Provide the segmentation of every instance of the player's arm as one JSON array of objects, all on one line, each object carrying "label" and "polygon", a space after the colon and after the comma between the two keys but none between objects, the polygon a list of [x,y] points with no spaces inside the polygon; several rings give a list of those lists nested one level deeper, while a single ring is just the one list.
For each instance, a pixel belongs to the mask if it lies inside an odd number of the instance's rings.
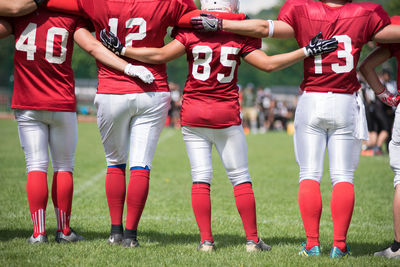
[{"label": "player's arm", "polygon": [[374,37],[373,38],[374,41],[382,43],[400,43],[400,25],[392,24],[385,26],[383,29],[376,33]]},{"label": "player's arm", "polygon": [[377,48],[373,51],[364,59],[359,68],[360,72],[373,90],[377,96],[381,101],[390,106],[397,106],[400,101],[399,96],[395,96],[388,91],[385,87],[380,80],[376,71],[376,67],[377,67],[386,61],[391,58],[391,54],[390,50],[386,47],[381,46]]},{"label": "player's arm", "polygon": [[301,48],[296,50],[289,53],[279,54],[280,55],[269,56],[259,49],[255,50],[244,57],[244,60],[248,63],[261,70],[267,72],[272,72],[277,71],[292,65],[308,57],[305,55],[304,50]]},{"label": "player's arm", "polygon": [[338,42],[335,38],[327,39],[320,39],[323,33],[318,33],[310,42],[307,46],[288,53],[280,54],[272,56],[269,56],[260,50],[255,50],[244,57],[244,60],[257,68],[266,72],[271,72],[279,70],[285,68],[294,64],[300,61],[309,56],[316,56],[322,54],[333,52],[337,49]]},{"label": "player's arm", "polygon": [[222,30],[228,31],[234,33],[241,35],[252,37],[261,38],[265,37],[284,38],[290,38],[295,37],[295,33],[293,28],[288,24],[282,21],[274,20],[275,21],[255,19],[251,19],[249,20],[244,20],[240,21],[234,20],[222,20]]},{"label": "player's arm", "polygon": [[259,19],[239,20],[230,20],[219,18],[211,14],[203,14],[200,16],[194,17],[191,19],[191,23],[194,29],[202,31],[214,31],[223,30],[231,32],[237,34],[251,37],[260,38],[267,37],[284,38],[288,38],[295,37],[295,33],[293,28],[285,22],[276,20],[263,20]]},{"label": "player's arm", "polygon": [[92,56],[101,63],[114,69],[123,72],[128,75],[134,77],[139,77],[143,82],[150,83],[155,79],[149,70],[142,66],[135,66],[129,63],[121,58],[117,56],[106,48],[85,28],[80,28],[75,31],[74,35],[74,39],[77,44],[84,50]]},{"label": "player's arm", "polygon": [[185,52],[185,48],[183,44],[176,40],[172,41],[166,45],[160,48],[147,48],[125,47],[121,43],[116,35],[103,29],[100,33],[100,38],[104,46],[106,47],[118,55],[122,55],[133,59],[147,63],[154,64],[160,64],[168,62],[183,55]]},{"label": "player's arm", "polygon": [[3,19],[0,18],[0,39],[4,38],[12,34],[12,28],[10,24],[11,23],[9,23]]},{"label": "player's arm", "polygon": [[160,48],[142,48],[126,47],[126,51],[124,56],[132,58],[146,63],[155,64],[160,64],[168,62],[181,56],[185,53],[185,48],[183,44],[176,40],[174,40],[166,45]]},{"label": "player's arm", "polygon": [[47,1],[43,0],[0,0],[0,16],[22,16],[32,12],[37,9],[38,6]]}]

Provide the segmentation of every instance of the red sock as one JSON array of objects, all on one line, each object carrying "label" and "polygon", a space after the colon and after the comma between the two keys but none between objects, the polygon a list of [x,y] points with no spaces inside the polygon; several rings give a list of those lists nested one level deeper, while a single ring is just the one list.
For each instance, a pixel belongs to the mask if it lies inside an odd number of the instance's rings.
[{"label": "red sock", "polygon": [[70,225],[69,227],[72,204],[73,192],[73,177],[72,172],[63,171],[59,171],[54,173],[53,177],[52,190],[52,199],[56,215],[57,223],[57,231],[62,231],[66,235],[70,235]]},{"label": "red sock", "polygon": [[311,180],[302,180],[299,185],[298,198],[299,206],[307,238],[307,242],[306,249],[308,250],[317,245],[318,246],[320,245],[319,238],[319,228],[320,220],[322,209],[322,202],[320,190],[320,185],[317,181]]},{"label": "red sock", "polygon": [[234,193],[236,205],[239,213],[241,217],[245,232],[247,240],[252,240],[256,242],[259,241],[257,233],[256,210],[254,194],[252,189],[252,185],[248,183],[240,184],[241,185],[234,186]]},{"label": "red sock", "polygon": [[213,242],[213,239],[211,227],[211,209],[210,188],[209,184],[192,184],[191,195],[192,207],[195,217],[195,218],[199,228],[201,238],[201,242],[204,242],[206,240]]},{"label": "red sock", "polygon": [[147,198],[149,189],[149,178],[150,170],[131,170],[131,175],[127,193],[127,208],[126,229],[135,230],[137,229]]},{"label": "red sock", "polygon": [[347,233],[350,223],[352,216],[354,205],[354,189],[353,184],[346,182],[339,182],[333,187],[331,199],[331,211],[333,223],[333,246],[336,246],[344,252],[347,250],[346,245],[346,239]]},{"label": "red sock", "polygon": [[34,238],[41,234],[46,234],[45,225],[45,216],[48,198],[47,172],[39,171],[30,171],[28,175],[26,187],[28,201],[32,220],[34,229]]},{"label": "red sock", "polygon": [[122,219],[125,200],[126,189],[125,172],[125,168],[109,167],[108,166],[107,171],[105,185],[107,199],[111,221],[111,225],[122,225]]}]

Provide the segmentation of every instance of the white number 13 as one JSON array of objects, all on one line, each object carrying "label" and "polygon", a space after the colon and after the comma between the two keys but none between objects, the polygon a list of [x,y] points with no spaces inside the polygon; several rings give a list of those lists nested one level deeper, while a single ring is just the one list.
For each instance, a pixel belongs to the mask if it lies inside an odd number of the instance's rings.
[{"label": "white number 13", "polygon": [[[351,55],[352,49],[351,39],[349,36],[345,35],[338,35],[333,37],[338,40],[339,43],[343,43],[344,45],[344,50],[337,50],[337,57],[340,58],[345,58],[346,62],[346,64],[342,66],[337,63],[332,64],[331,66],[332,70],[336,73],[347,73],[354,69],[354,58],[352,54]],[[322,74],[322,59],[321,55],[315,57],[314,61],[315,65],[315,73],[318,74]]]}]

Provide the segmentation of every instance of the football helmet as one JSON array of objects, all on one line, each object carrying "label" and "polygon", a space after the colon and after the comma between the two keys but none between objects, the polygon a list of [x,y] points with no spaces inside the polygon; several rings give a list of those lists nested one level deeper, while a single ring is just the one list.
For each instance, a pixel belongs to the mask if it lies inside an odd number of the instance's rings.
[{"label": "football helmet", "polygon": [[202,10],[213,11],[225,12],[232,13],[238,13],[239,11],[239,7],[240,3],[239,0],[200,0]]}]

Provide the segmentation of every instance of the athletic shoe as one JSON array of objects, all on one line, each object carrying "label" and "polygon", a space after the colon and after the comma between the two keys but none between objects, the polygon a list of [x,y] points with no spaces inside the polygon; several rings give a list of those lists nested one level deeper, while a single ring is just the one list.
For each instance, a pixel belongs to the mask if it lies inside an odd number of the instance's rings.
[{"label": "athletic shoe", "polygon": [[136,239],[126,238],[124,239],[123,239],[121,243],[122,247],[126,248],[130,248],[139,247],[139,244],[137,240]]},{"label": "athletic shoe", "polygon": [[28,240],[27,238],[27,243],[31,244],[46,243],[48,242],[48,238],[47,235],[43,234],[44,235],[39,235],[35,238],[33,234]]},{"label": "athletic shoe", "polygon": [[321,256],[321,251],[320,246],[317,245],[312,247],[311,249],[307,250],[306,247],[306,243],[304,242],[303,241],[302,246],[303,246],[298,255],[307,257],[316,256]]},{"label": "athletic shoe", "polygon": [[347,251],[343,252],[337,247],[332,247],[331,251],[330,252],[330,258],[345,258],[351,256],[350,249],[348,245],[346,243],[346,250]]},{"label": "athletic shoe", "polygon": [[246,243],[246,251],[249,252],[263,251],[267,251],[271,250],[271,246],[270,246],[266,244],[260,239],[259,240],[256,244],[256,242],[252,240],[248,240]]},{"label": "athletic shoe", "polygon": [[59,243],[63,243],[76,242],[84,240],[84,238],[76,233],[71,227],[70,232],[70,234],[69,235],[65,235],[64,233],[60,231],[56,233],[55,240],[55,241]]},{"label": "athletic shoe", "polygon": [[198,245],[197,249],[198,251],[207,252],[211,252],[215,251],[215,247],[214,242],[206,240],[202,242]]},{"label": "athletic shoe", "polygon": [[391,247],[388,247],[387,249],[374,253],[374,256],[380,256],[388,258],[400,259],[400,249],[395,252],[392,251]]},{"label": "athletic shoe", "polygon": [[113,245],[117,244],[121,244],[121,243],[123,239],[123,234],[119,233],[115,233],[117,234],[110,234],[109,238],[107,242],[109,242],[107,243]]}]

